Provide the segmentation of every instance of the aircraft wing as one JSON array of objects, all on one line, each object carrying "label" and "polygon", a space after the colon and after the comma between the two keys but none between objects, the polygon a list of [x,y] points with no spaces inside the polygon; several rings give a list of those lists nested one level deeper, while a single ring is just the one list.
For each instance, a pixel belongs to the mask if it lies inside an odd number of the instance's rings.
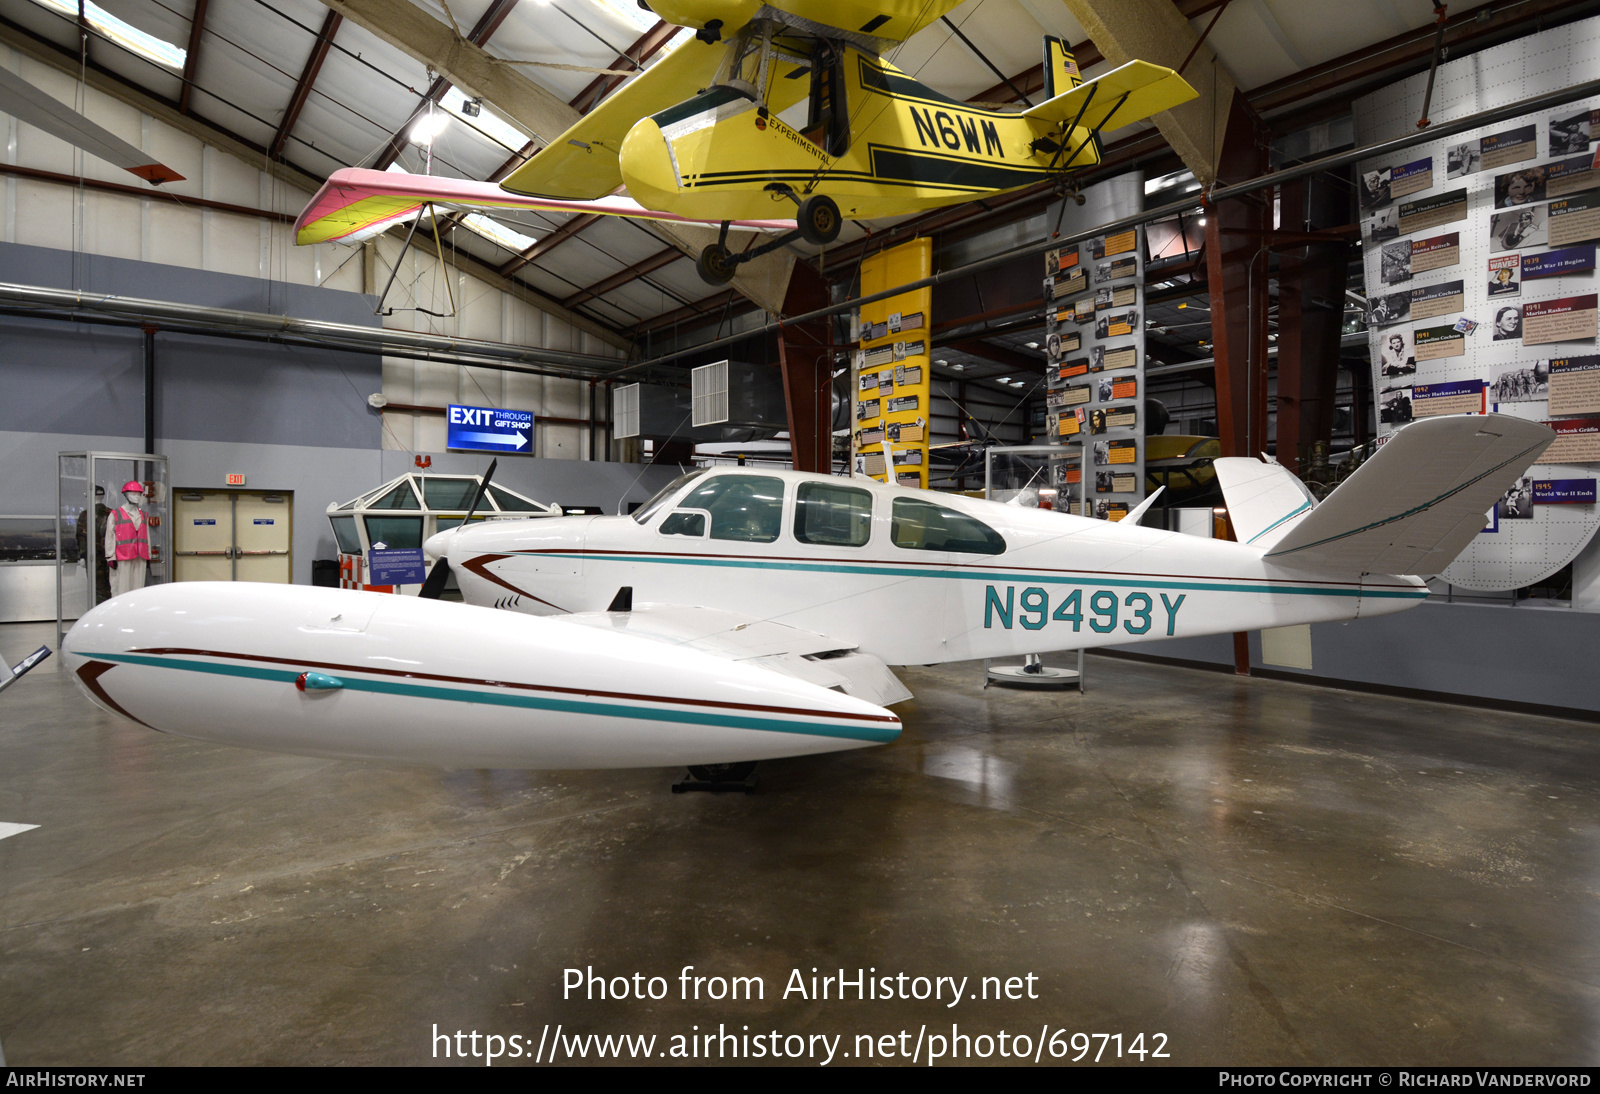
[{"label": "aircraft wing", "polygon": [[1544,424],[1500,414],[1427,417],[1398,430],[1378,451],[1266,551],[1266,558],[1278,562],[1347,573],[1436,574],[1445,569],[1485,526],[1487,510],[1525,473],[1556,435]]},{"label": "aircraft wing", "polygon": [[0,100],[5,112],[153,184],[185,180],[183,176],[157,161],[149,154],[88,119],[82,114],[8,70],[0,68]]},{"label": "aircraft wing", "polygon": [[1196,98],[1198,93],[1174,70],[1144,61],[1134,60],[1053,97],[1025,112],[1023,116],[1056,124],[1067,123],[1089,130],[1114,129],[1172,108]]},{"label": "aircraft wing", "polygon": [[[508,192],[494,183],[357,168],[337,170],[310,201],[295,223],[297,245],[331,242],[357,243],[416,216],[426,203],[468,209],[508,209],[597,214],[690,223],[710,223],[647,209],[627,197],[608,196],[582,201],[526,197]],[[791,230],[793,221],[733,221],[735,226],[767,231]]]},{"label": "aircraft wing", "polygon": [[623,139],[637,121],[690,98],[711,84],[726,53],[727,42],[709,45],[691,36],[651,67],[620,88],[505,179],[503,185],[512,193],[551,198],[600,199],[622,185],[619,156]]},{"label": "aircraft wing", "polygon": [[664,604],[643,604],[626,611],[580,613],[557,617],[563,622],[612,630],[768,669],[885,706],[913,697],[880,659],[834,639],[769,620],[701,607]]}]

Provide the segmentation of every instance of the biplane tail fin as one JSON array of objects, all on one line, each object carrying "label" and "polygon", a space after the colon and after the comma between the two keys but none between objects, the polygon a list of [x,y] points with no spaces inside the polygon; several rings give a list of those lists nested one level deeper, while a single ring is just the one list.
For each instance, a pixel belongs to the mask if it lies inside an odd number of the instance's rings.
[{"label": "biplane tail fin", "polygon": [[1068,91],[1082,83],[1082,77],[1073,54],[1064,40],[1053,36],[1045,36],[1044,41],[1044,55],[1043,70],[1045,82],[1044,92],[1047,99]]},{"label": "biplane tail fin", "polygon": [[1103,129],[1115,129],[1169,109],[1196,98],[1198,93],[1173,70],[1136,59],[1088,81],[1077,82],[1075,63],[1057,40],[1046,39],[1046,74],[1056,92],[1049,99],[1025,112],[1024,117],[1056,125],[1067,124],[1096,133]]}]

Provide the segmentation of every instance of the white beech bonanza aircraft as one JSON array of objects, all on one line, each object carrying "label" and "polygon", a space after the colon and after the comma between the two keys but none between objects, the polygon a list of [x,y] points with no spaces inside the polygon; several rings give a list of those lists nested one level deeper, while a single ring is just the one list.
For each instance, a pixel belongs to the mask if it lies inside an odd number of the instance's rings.
[{"label": "white beech bonanza aircraft", "polygon": [[[421,598],[307,587],[221,583],[171,583],[121,595],[85,614],[63,642],[68,667],[99,706],[174,735],[295,753],[468,767],[584,768],[735,764],[886,743],[898,737],[901,721],[886,707],[911,696],[886,666],[998,657],[1391,614],[1427,598],[1422,575],[1440,572],[1483,528],[1486,512],[1555,437],[1545,425],[1492,413],[1425,419],[1404,428],[1320,504],[1283,466],[1242,457],[1215,463],[1239,543],[1139,527],[1137,510],[1119,524],[828,475],[723,467],[678,479],[632,516],[579,516],[477,524],[438,534],[425,547],[438,561]],[[434,600],[448,573],[455,573],[467,605]]]}]

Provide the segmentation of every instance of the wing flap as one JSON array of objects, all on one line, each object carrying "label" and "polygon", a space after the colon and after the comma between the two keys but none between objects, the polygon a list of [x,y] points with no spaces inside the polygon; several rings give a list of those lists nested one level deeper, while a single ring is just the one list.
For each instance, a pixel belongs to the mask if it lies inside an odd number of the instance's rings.
[{"label": "wing flap", "polygon": [[1554,432],[1542,424],[1503,414],[1443,416],[1414,422],[1392,435],[1385,445],[1269,550],[1266,557],[1278,562],[1346,573],[1434,574],[1441,571],[1477,536],[1494,501],[1530,467],[1554,438]]},{"label": "wing flap", "polygon": [[588,200],[602,198],[622,185],[619,155],[623,140],[636,121],[690,98],[711,83],[728,49],[726,42],[710,45],[688,35],[682,44],[619,89],[505,179],[504,186],[514,193],[540,197]]},{"label": "wing flap", "polygon": [[1055,123],[1075,123],[1077,127],[1098,131],[1103,128],[1115,129],[1169,109],[1196,98],[1198,93],[1174,70],[1144,61],[1134,60],[1061,93],[1025,112],[1023,117]]},{"label": "wing flap", "polygon": [[687,648],[731,661],[746,662],[845,693],[882,706],[903,701],[912,695],[880,658],[823,635],[768,620],[720,610],[682,605],[642,604],[629,611],[578,613],[563,617],[563,621],[612,630]]},{"label": "wing flap", "polygon": [[[337,170],[309,202],[296,221],[296,244],[305,245],[328,242],[354,243],[374,236],[415,216],[429,203],[463,209],[501,209],[608,215],[691,224],[712,223],[651,210],[626,197],[609,196],[587,201],[535,198],[510,193],[493,183],[358,168]],[[793,227],[793,221],[733,221],[734,226],[765,231],[784,231]]]}]

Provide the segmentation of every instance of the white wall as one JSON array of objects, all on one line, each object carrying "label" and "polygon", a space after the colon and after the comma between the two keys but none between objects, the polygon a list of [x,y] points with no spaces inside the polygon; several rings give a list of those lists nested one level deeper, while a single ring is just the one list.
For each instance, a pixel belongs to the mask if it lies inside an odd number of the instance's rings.
[{"label": "white wall", "polygon": [[[386,236],[378,240],[376,260],[368,265],[360,248],[333,244],[296,247],[291,223],[6,176],[0,241],[112,256],[289,283],[379,293],[398,261],[400,269],[386,307],[448,311],[445,277],[450,277],[458,312],[447,319],[401,309],[383,320],[385,327],[619,357],[624,353],[537,306],[413,248],[400,259],[402,241]],[[167,193],[296,215],[311,197],[311,188],[288,184],[267,171],[181,131],[16,50],[0,47],[0,63],[185,176],[163,188]],[[386,358],[382,393],[392,402],[430,407],[459,402],[532,411],[537,417],[588,418],[589,386],[584,382]],[[4,163],[129,185],[138,183],[131,175],[32,126],[0,112]],[[384,414],[383,448],[424,452],[444,451],[445,419],[438,414],[393,411]],[[541,423],[532,456],[562,459],[585,459],[589,450],[586,426]]]}]

